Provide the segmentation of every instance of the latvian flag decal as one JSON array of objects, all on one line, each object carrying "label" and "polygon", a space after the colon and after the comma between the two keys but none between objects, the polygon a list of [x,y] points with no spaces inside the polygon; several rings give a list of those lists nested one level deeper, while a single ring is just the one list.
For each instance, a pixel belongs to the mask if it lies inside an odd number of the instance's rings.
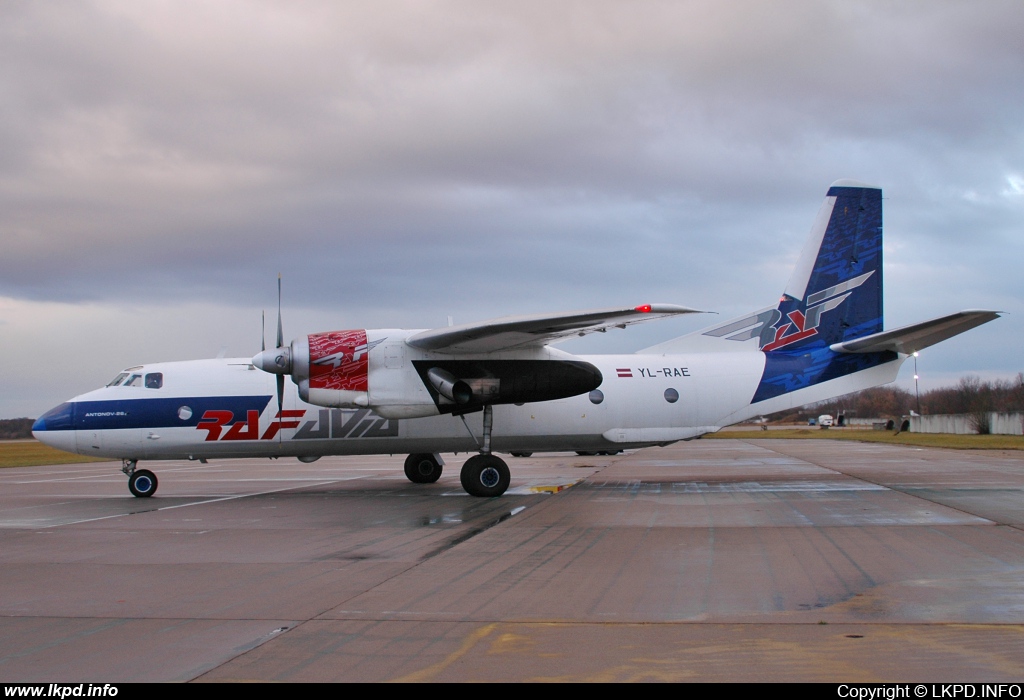
[{"label": "latvian flag decal", "polygon": [[631,378],[633,377],[631,368],[617,368],[617,374],[618,378]]}]

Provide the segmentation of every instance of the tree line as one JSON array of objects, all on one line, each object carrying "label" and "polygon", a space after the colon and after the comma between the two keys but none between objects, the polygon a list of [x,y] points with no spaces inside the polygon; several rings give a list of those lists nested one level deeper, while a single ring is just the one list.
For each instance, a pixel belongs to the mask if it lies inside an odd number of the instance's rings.
[{"label": "tree line", "polygon": [[935,389],[920,393],[920,408],[915,393],[899,387],[891,386],[875,387],[826,401],[801,407],[795,416],[792,411],[781,412],[768,417],[775,420],[789,418],[797,419],[821,414],[844,415],[849,418],[897,418],[908,415],[913,411],[924,415],[947,414],[965,414],[981,416],[990,412],[1024,412],[1024,373],[1019,373],[1015,379],[986,381],[972,375],[962,377],[955,386]]},{"label": "tree line", "polygon": [[28,418],[18,418],[14,419],[0,419],[0,439],[23,439],[32,437],[31,427],[35,420]]}]

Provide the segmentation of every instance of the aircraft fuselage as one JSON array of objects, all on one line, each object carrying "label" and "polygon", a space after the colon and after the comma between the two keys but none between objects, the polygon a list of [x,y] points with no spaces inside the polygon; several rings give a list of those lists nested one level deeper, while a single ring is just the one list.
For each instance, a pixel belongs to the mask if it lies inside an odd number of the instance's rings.
[{"label": "aircraft fuselage", "polygon": [[[57,448],[88,455],[130,460],[209,459],[244,457],[315,457],[323,455],[473,452],[479,449],[482,412],[476,411],[462,418],[449,414],[403,419],[382,417],[367,408],[327,408],[302,402],[290,381],[287,385],[280,417],[276,406],[274,377],[254,369],[248,357],[150,364],[130,370],[141,376],[134,386],[109,386],[76,397],[45,414],[34,427],[36,438]],[[738,352],[683,355],[605,355],[576,357],[599,368],[604,380],[595,391],[571,398],[518,405],[495,405],[492,450],[500,452],[531,451],[606,451],[646,446],[688,439],[752,417],[816,399],[807,393],[830,395],[843,392],[835,380],[783,396],[785,406],[775,399],[750,405],[764,372],[765,354]],[[879,383],[893,380],[903,358],[876,368]],[[146,376],[160,375],[159,388],[146,386]]]}]

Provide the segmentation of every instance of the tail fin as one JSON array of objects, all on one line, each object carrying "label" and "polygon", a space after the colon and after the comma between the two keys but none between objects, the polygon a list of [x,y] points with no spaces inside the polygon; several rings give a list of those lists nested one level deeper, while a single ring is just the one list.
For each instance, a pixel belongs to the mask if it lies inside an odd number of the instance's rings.
[{"label": "tail fin", "polygon": [[881,189],[842,179],[831,185],[792,277],[777,305],[640,351],[644,354],[745,352],[760,352],[764,359],[763,371],[751,398],[749,416],[801,405],[893,381],[905,356],[999,317],[1000,311],[970,310],[883,332],[882,205]]},{"label": "tail fin", "polygon": [[751,402],[757,403],[899,359],[897,353],[889,350],[856,354],[834,352],[830,346],[881,332],[883,328],[882,207],[881,189],[842,179],[831,186],[794,273],[777,307],[767,315],[758,335],[758,344],[766,359],[763,375]]},{"label": "tail fin", "polygon": [[759,348],[767,353],[826,346],[880,332],[883,327],[882,216],[881,190],[850,181],[838,181],[831,186],[813,227],[812,232],[791,279],[777,307],[761,327]]},{"label": "tail fin", "polygon": [[[894,351],[852,353],[835,351],[829,347],[883,331],[882,204],[881,189],[842,179],[830,187],[793,274],[776,306],[640,351],[646,353],[761,351],[765,358],[763,373],[750,403],[755,404],[788,394],[788,400],[804,402],[816,400],[817,391],[799,391],[899,359]],[[864,388],[852,385],[847,391]]]},{"label": "tail fin", "polygon": [[811,347],[822,347],[882,331],[882,226],[881,189],[841,179],[830,187],[793,274],[778,304],[703,330],[639,351],[645,353],[763,351],[769,354],[805,350]]}]

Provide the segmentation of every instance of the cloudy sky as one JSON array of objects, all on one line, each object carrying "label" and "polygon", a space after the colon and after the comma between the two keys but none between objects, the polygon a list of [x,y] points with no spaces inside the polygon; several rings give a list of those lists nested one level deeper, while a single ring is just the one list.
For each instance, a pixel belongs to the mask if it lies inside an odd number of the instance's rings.
[{"label": "cloudy sky", "polygon": [[[733,316],[772,303],[783,288],[829,183],[842,177],[859,179],[885,188],[886,324],[890,328],[966,308],[998,309],[1010,315],[921,354],[922,388],[951,384],[964,374],[1009,378],[1024,369],[1020,351],[1024,307],[1024,4],[1008,2],[685,2],[481,2],[153,2],[136,0],[54,3],[8,0],[0,8],[0,418],[37,415],[66,398],[103,384],[128,364],[258,352],[262,309],[275,326],[277,273],[283,273],[285,336],[340,328],[431,327],[510,314],[656,302],[678,303]],[[570,352],[630,352],[708,324],[705,317],[668,321],[563,345]]]}]

